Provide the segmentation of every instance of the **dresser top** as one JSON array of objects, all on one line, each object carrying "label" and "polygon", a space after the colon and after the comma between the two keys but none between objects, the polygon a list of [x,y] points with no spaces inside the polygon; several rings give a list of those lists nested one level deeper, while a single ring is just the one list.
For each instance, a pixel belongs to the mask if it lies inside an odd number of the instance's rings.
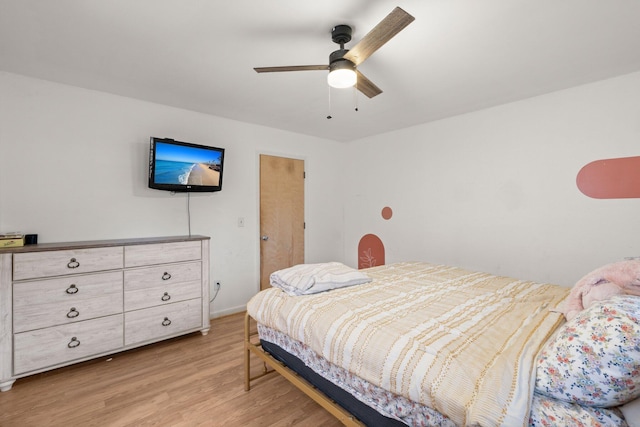
[{"label": "dresser top", "polygon": [[209,240],[211,237],[199,235],[172,236],[122,239],[84,241],[48,243],[37,244],[18,247],[0,248],[0,254],[5,253],[13,253],[36,252],[71,249],[78,249],[115,246],[126,246],[147,244],[166,243]]}]

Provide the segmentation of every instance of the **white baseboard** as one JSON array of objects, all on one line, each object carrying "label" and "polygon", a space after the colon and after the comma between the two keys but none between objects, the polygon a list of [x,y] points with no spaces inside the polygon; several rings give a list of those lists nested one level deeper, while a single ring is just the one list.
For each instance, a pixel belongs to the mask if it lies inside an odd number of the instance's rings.
[{"label": "white baseboard", "polygon": [[210,319],[212,319],[232,314],[234,314],[246,311],[246,305],[242,305],[240,306],[234,307],[223,310],[210,311],[209,316]]}]

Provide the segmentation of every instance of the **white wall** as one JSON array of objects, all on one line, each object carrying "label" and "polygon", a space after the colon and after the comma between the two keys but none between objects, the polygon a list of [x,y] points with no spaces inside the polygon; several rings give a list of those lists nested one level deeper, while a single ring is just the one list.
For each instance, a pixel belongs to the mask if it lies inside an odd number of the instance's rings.
[{"label": "white wall", "polygon": [[[243,123],[170,107],[0,72],[0,230],[38,233],[40,243],[52,242],[178,235],[188,234],[187,196],[147,189],[147,172],[149,136],[157,136],[226,148],[223,190],[219,193],[190,195],[191,233],[211,236],[211,280],[222,280],[222,288],[212,307],[212,317],[241,310],[259,286],[258,155],[264,153],[304,159],[308,177],[306,181],[306,261],[319,262],[342,258],[342,207],[335,203],[335,194],[341,187],[340,177],[325,167],[341,161],[344,144]],[[239,217],[245,218],[245,227],[239,228],[236,223]]]},{"label": "white wall", "polygon": [[[593,160],[640,155],[640,72],[624,76],[361,140],[348,144],[349,166],[345,210],[345,259],[352,264],[357,262],[357,245],[361,236],[370,232],[379,235],[386,247],[387,263],[402,260],[421,260],[449,264],[527,279],[571,286],[583,275],[604,264],[630,256],[640,256],[640,199],[600,200],[588,198],[578,190],[575,181],[580,168]],[[388,222],[381,218],[380,210],[389,205],[395,214]]]},{"label": "white wall", "polygon": [[[222,280],[223,287],[211,310],[213,317],[240,310],[258,288],[258,153],[304,158],[308,175],[306,186],[306,262],[341,260],[354,267],[357,263],[357,243],[363,234],[374,233],[381,237],[387,249],[387,261],[422,260],[456,265],[533,280],[571,285],[583,274],[603,264],[640,253],[640,199],[594,200],[581,194],[574,183],[580,167],[596,159],[640,155],[640,72],[440,121],[343,144],[164,106],[0,72],[0,230],[38,233],[41,242],[187,234],[186,196],[150,190],[146,186],[148,138],[154,135],[227,148],[223,192],[191,195],[192,233],[212,236],[211,280]],[[379,214],[385,205],[393,208],[394,216],[387,222]],[[245,217],[245,228],[237,228],[237,217]]]}]

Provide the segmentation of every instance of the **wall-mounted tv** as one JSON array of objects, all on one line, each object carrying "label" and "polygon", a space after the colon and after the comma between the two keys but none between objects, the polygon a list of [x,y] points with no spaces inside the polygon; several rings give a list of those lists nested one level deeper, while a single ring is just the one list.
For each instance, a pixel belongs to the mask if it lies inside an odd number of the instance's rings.
[{"label": "wall-mounted tv", "polygon": [[211,192],[220,191],[222,187],[224,152],[223,148],[213,147],[178,141],[172,139],[151,137],[150,141],[149,164],[149,188],[177,192]]}]

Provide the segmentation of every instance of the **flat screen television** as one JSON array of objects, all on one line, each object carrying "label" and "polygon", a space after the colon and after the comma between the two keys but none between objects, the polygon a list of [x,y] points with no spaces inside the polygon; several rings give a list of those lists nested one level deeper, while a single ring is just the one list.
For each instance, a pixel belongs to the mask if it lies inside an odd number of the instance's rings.
[{"label": "flat screen television", "polygon": [[164,138],[151,137],[150,141],[149,164],[149,188],[177,192],[216,192],[222,189],[224,154],[225,149],[221,148],[201,145]]}]

